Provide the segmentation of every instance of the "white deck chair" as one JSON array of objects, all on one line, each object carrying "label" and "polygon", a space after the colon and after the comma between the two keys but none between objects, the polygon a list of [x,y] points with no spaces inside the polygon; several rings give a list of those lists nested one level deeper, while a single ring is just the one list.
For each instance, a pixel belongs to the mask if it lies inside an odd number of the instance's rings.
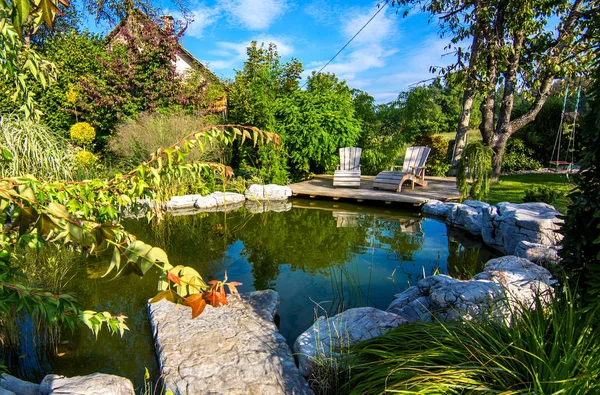
[{"label": "white deck chair", "polygon": [[340,162],[338,168],[334,173],[333,183],[334,187],[360,187],[360,179],[361,175],[360,164],[360,160],[362,149],[357,147],[339,148]]},{"label": "white deck chair", "polygon": [[383,171],[378,174],[373,184],[374,189],[392,190],[400,193],[404,182],[410,181],[413,189],[415,183],[424,187],[428,185],[425,179],[425,165],[431,148],[424,146],[417,146],[415,147],[408,147],[402,168],[402,171],[394,171],[395,165],[388,171]]}]

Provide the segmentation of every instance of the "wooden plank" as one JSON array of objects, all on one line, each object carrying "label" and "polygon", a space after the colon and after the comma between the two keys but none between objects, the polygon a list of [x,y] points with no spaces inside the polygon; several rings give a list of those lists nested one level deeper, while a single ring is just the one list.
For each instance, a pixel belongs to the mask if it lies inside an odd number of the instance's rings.
[{"label": "wooden plank", "polygon": [[399,193],[392,191],[377,190],[373,189],[375,176],[362,176],[360,179],[360,188],[356,189],[345,187],[333,187],[333,177],[330,175],[319,175],[312,179],[294,184],[289,185],[292,191],[295,196],[302,195],[337,198],[341,198],[367,201],[373,201],[401,203],[423,204],[432,199],[441,200],[456,200],[460,198],[460,193],[455,184],[455,178],[433,177],[425,177],[429,185],[425,188],[417,186],[413,189],[407,186]]}]

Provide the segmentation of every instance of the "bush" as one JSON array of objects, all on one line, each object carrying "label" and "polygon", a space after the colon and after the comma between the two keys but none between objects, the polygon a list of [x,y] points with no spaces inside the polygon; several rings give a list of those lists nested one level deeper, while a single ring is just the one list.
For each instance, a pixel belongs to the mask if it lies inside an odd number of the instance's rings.
[{"label": "bush", "polygon": [[[595,81],[591,94],[592,100],[590,104],[591,112],[584,118],[579,140],[583,148],[583,159],[578,163],[582,169],[573,176],[576,187],[568,196],[573,202],[568,208],[564,226],[561,231],[564,235],[560,254],[564,268],[575,282],[579,282],[578,286],[584,296],[585,301],[592,305],[599,303],[600,285],[600,216],[600,89],[600,68],[596,68]],[[596,56],[600,55],[597,51]]]},{"label": "bush", "polygon": [[543,167],[542,163],[532,157],[534,153],[533,149],[526,147],[522,139],[514,138],[508,141],[506,149],[506,153],[503,159],[502,168],[503,172],[514,172],[524,170],[536,170]]},{"label": "bush", "polygon": [[[463,198],[469,196],[476,200],[483,200],[487,195],[489,191],[489,185],[492,172],[492,157],[493,153],[492,149],[484,145],[479,141],[467,145],[464,150],[458,168],[456,180],[457,186],[460,190]],[[467,182],[470,178],[471,182]]]},{"label": "bush", "polygon": [[552,187],[544,185],[537,185],[524,191],[525,195],[523,199],[524,202],[544,202],[550,204],[552,204],[564,196],[563,192]]},{"label": "bush", "polygon": [[79,122],[70,127],[70,136],[71,140],[77,144],[85,146],[90,144],[93,142],[96,135],[95,129],[87,122]]},{"label": "bush", "polygon": [[15,116],[2,116],[0,120],[0,147],[7,150],[12,158],[11,162],[0,162],[0,176],[5,177],[21,176],[27,174],[31,174],[42,179],[70,179],[72,168],[72,150],[65,138],[47,127]]},{"label": "bush", "polygon": [[427,164],[426,174],[433,176],[444,176],[450,168],[450,164],[447,160],[448,142],[438,135],[426,134],[417,137],[415,140],[415,145],[422,146],[427,146],[431,148],[431,151],[428,157]]},{"label": "bush", "polygon": [[[110,150],[134,166],[150,159],[151,154],[161,147],[166,147],[177,142],[182,137],[200,128],[208,125],[204,118],[186,115],[150,113],[139,114],[136,119],[128,120],[117,127],[116,135],[111,140],[109,144]],[[223,154],[223,147],[215,145],[206,145],[203,153],[196,149],[187,157],[191,161],[201,160],[210,161],[219,161]]]},{"label": "bush", "polygon": [[509,324],[494,321],[437,323],[413,323],[401,326],[381,336],[357,345],[350,350],[349,371],[349,381],[343,393],[359,394],[408,393],[431,394],[493,393],[570,394],[600,393],[600,334],[597,330],[594,312],[582,315],[576,309],[571,292],[555,297],[546,308],[539,302],[531,309],[521,306],[516,309]]},{"label": "bush", "polygon": [[98,158],[92,153],[88,151],[82,150],[75,155],[75,160],[78,166],[85,167],[83,168],[88,168],[90,167],[96,163]]}]

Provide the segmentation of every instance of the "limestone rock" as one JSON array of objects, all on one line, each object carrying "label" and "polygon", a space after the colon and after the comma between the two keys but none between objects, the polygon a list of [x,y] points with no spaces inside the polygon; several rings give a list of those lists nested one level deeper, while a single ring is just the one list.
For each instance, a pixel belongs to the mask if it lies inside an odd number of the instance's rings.
[{"label": "limestone rock", "polygon": [[315,358],[330,358],[339,356],[340,350],[358,342],[367,340],[385,333],[391,329],[407,322],[400,316],[371,307],[362,307],[347,310],[331,318],[319,317],[316,323],[298,337],[294,345],[294,351],[297,357],[300,371],[304,377],[309,377],[313,371]]},{"label": "limestone rock", "polygon": [[151,325],[160,368],[166,391],[172,391],[175,395],[194,394],[312,394],[307,382],[301,377],[285,340],[272,320],[279,304],[279,296],[275,291],[267,290],[242,295],[242,300],[231,299],[229,305],[218,308],[207,306],[201,316],[191,320],[191,310],[187,307],[173,304],[164,300],[148,306]]},{"label": "limestone rock", "polygon": [[17,395],[14,392],[7,390],[1,387],[0,388],[0,395]]},{"label": "limestone rock", "polygon": [[174,196],[167,202],[165,204],[166,209],[173,211],[190,210],[196,209],[196,212],[201,211],[227,211],[241,207],[245,199],[244,195],[231,192],[214,192],[205,196],[197,194],[192,195]]},{"label": "limestone rock", "polygon": [[96,373],[85,376],[77,376],[69,378],[64,376],[52,374],[45,376],[39,387],[41,395],[66,395],[70,394],[75,395],[134,395],[134,390],[133,385],[130,380],[122,377],[100,373]]},{"label": "limestone rock", "polygon": [[165,203],[166,208],[173,210],[187,208],[193,208],[198,200],[205,198],[197,193],[193,195],[189,195],[175,196],[171,197],[170,201]]},{"label": "limestone rock", "polygon": [[422,213],[426,215],[430,215],[442,217],[447,217],[453,207],[454,203],[445,203],[438,200],[433,199],[428,201],[424,204],[422,209]]},{"label": "limestone rock", "polygon": [[461,319],[507,319],[511,313],[511,306],[532,306],[538,296],[542,296],[542,301],[546,301],[553,291],[551,286],[554,282],[549,271],[525,259],[513,256],[506,256],[488,261],[483,272],[468,281],[461,281],[445,275],[430,276],[419,281],[418,284],[395,296],[387,311],[398,315],[410,322],[419,321],[429,322],[434,318],[443,321]]},{"label": "limestone rock", "polygon": [[39,385],[26,381],[17,378],[8,374],[2,374],[0,377],[0,388],[13,393],[21,395],[39,395]]},{"label": "limestone rock", "polygon": [[490,205],[486,203],[477,201],[466,200],[463,204],[454,204],[451,208],[446,218],[446,223],[453,226],[463,229],[474,235],[481,235],[483,223],[482,211],[489,209]]},{"label": "limestone rock", "polygon": [[292,196],[292,190],[288,187],[275,184],[262,185],[258,184],[251,184],[244,193],[247,200],[256,200],[261,201],[266,200],[271,201],[286,200],[287,198]]},{"label": "limestone rock", "polygon": [[214,192],[209,195],[216,200],[217,206],[225,206],[239,203],[243,203],[245,200],[245,196],[242,194],[231,192]]},{"label": "limestone rock", "polygon": [[504,202],[483,210],[483,226],[481,234],[485,243],[499,249],[505,253],[511,255],[515,253],[517,245],[522,241],[554,247],[562,240],[562,236],[558,232],[563,221],[558,218],[559,212],[546,203],[532,203],[516,204]]},{"label": "limestone rock", "polygon": [[558,254],[558,250],[556,247],[533,243],[523,240],[516,245],[514,255],[520,257],[527,259],[535,263],[545,262],[552,264],[556,264],[561,260]]}]

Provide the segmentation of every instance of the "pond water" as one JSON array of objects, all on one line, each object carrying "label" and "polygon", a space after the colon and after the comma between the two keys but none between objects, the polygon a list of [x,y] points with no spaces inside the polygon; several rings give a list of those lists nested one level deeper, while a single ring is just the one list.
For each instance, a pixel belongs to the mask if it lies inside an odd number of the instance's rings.
[{"label": "pond water", "polygon": [[[434,219],[424,219],[415,212],[323,201],[293,199],[293,210],[252,214],[243,209],[227,213],[204,213],[191,216],[170,217],[158,225],[150,225],[143,221],[125,221],[125,227],[147,243],[166,249],[172,264],[192,265],[206,280],[221,279],[226,270],[231,281],[241,281],[240,292],[273,288],[280,294],[279,323],[281,332],[291,346],[299,334],[313,324],[316,315],[333,314],[350,307],[371,306],[385,309],[396,294],[426,275],[445,272],[461,279],[480,271],[484,262],[496,256],[494,252],[481,247],[480,243],[448,229],[444,223]],[[102,331],[97,339],[83,327],[59,349],[61,356],[51,362],[51,371],[70,376],[88,374],[97,371],[127,376],[137,386],[141,385],[146,367],[153,374],[157,374],[157,363],[147,316],[146,301],[156,293],[158,273],[149,273],[142,278],[130,275],[114,279],[100,278],[108,266],[106,261],[101,260],[85,265],[86,273],[70,283],[68,291],[76,293],[81,304],[87,308],[126,314],[131,331],[121,338]]]}]

